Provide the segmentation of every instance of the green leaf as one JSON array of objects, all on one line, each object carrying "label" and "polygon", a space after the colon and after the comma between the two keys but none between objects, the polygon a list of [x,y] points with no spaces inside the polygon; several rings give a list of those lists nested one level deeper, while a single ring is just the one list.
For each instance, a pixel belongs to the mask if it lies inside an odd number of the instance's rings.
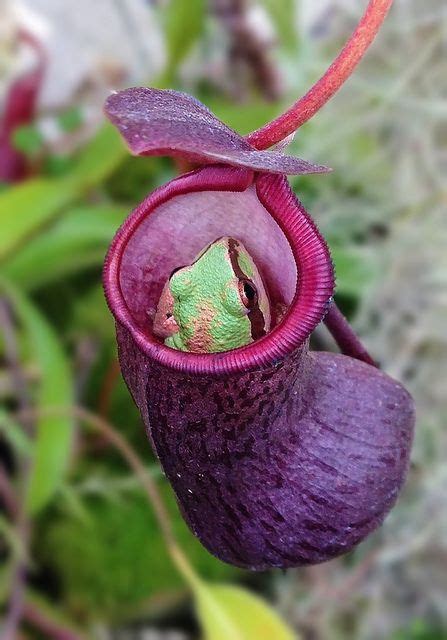
[{"label": "green leaf", "polygon": [[31,441],[24,431],[22,427],[14,422],[7,413],[7,412],[0,408],[0,433],[11,446],[21,455],[31,455],[33,446]]},{"label": "green leaf", "polygon": [[266,602],[242,588],[228,585],[213,585],[200,582],[194,587],[196,599],[197,609],[205,640],[268,640],[297,640],[297,636],[281,619],[278,615]]},{"label": "green leaf", "polygon": [[192,590],[195,598],[198,617],[204,634],[204,640],[260,640],[298,640],[298,636],[284,623],[276,612],[262,599],[242,588],[224,584],[212,584],[204,582],[199,576],[181,549],[171,549],[177,568]]},{"label": "green leaf", "polygon": [[125,148],[116,131],[109,125],[105,125],[79,155],[69,173],[58,178],[47,179],[39,178],[29,180],[0,193],[0,259],[14,250],[16,246],[37,232],[66,206],[75,199],[101,182],[116,169],[119,164],[126,156]]},{"label": "green leaf", "polygon": [[41,594],[28,588],[26,594],[26,600],[28,607],[39,613],[48,623],[56,628],[59,627],[62,631],[53,634],[53,637],[72,638],[79,640],[87,640],[91,637],[89,633],[77,626],[72,619],[68,618],[60,605],[56,606],[48,600],[43,598]]},{"label": "green leaf", "polygon": [[170,79],[175,72],[179,65],[189,53],[192,46],[200,36],[203,31],[205,10],[204,5],[204,0],[174,0],[170,0],[169,5],[164,11],[166,21],[165,25],[168,53],[168,62],[166,72],[166,77]]},{"label": "green leaf", "polygon": [[[95,336],[108,345],[108,349],[113,344],[113,353],[115,353],[116,337],[114,322],[106,303],[102,285],[99,283],[78,297],[75,304],[73,312],[73,326],[74,330],[86,333]],[[129,409],[129,404],[124,400],[124,409],[125,415],[124,419],[128,419],[129,415],[133,408]],[[99,393],[99,388],[97,388],[95,393]]]},{"label": "green leaf", "polygon": [[10,557],[7,562],[3,562],[0,568],[0,606],[4,610],[3,608],[5,604],[9,599],[11,586],[12,576],[12,560]]},{"label": "green leaf", "polygon": [[0,258],[2,258],[20,242],[24,240],[72,200],[75,196],[76,192],[73,184],[69,186],[62,180],[38,179],[32,179],[0,193],[0,225],[1,229],[0,240]]},{"label": "green leaf", "polygon": [[116,129],[110,124],[106,122],[95,136],[83,149],[78,156],[75,164],[70,173],[65,179],[74,184],[77,192],[80,193],[102,183],[118,166],[128,155],[126,148]]},{"label": "green leaf", "polygon": [[33,514],[43,508],[52,497],[60,485],[67,467],[71,446],[74,420],[66,415],[57,415],[58,408],[66,412],[73,402],[73,390],[72,377],[68,360],[53,329],[32,302],[10,283],[2,282],[2,287],[13,305],[16,314],[24,330],[34,357],[39,367],[41,376],[36,399],[36,407],[40,417],[36,422],[36,438],[33,461],[33,465],[26,503],[28,511]]},{"label": "green leaf", "polygon": [[15,129],[12,136],[14,147],[18,150],[29,156],[32,156],[40,151],[43,147],[44,141],[41,133],[35,126],[29,125],[21,126]]},{"label": "green leaf", "polygon": [[226,124],[237,131],[242,135],[246,135],[253,130],[262,126],[267,122],[275,118],[282,110],[281,106],[276,103],[259,101],[254,101],[242,104],[236,104],[233,102],[226,102],[221,99],[217,100],[212,98],[204,97],[204,102],[213,113]]},{"label": "green leaf", "polygon": [[79,520],[83,525],[91,527],[94,523],[78,492],[70,485],[64,484],[61,488],[59,494],[63,504],[64,509],[68,517],[72,517]]},{"label": "green leaf", "polygon": [[365,288],[369,286],[375,281],[379,274],[378,266],[370,252],[367,248],[361,248],[352,246],[348,247],[342,247],[331,244],[331,255],[334,263],[336,276],[336,292],[340,294],[355,297],[361,295]]},{"label": "green leaf", "polygon": [[295,0],[265,0],[261,0],[270,16],[275,26],[278,40],[281,45],[290,52],[296,51],[298,43],[296,16],[296,4]]},{"label": "green leaf", "polygon": [[[45,563],[57,577],[62,587],[65,599],[77,616],[122,621],[132,615],[142,607],[145,612],[158,601],[172,597],[185,591],[185,584],[168,555],[165,541],[159,529],[151,507],[139,489],[132,488],[120,490],[115,486],[115,499],[112,501],[99,493],[86,494],[82,491],[78,496],[88,517],[80,517],[61,501],[67,496],[65,491],[58,501],[58,508],[45,519],[36,561]],[[180,514],[172,491],[165,480],[160,480],[159,487],[165,504],[168,509],[176,538],[197,570],[209,580],[224,581],[241,574],[237,569],[221,562],[209,554],[189,530]],[[112,483],[121,477],[104,474],[104,483],[109,478]]]},{"label": "green leaf", "polygon": [[16,559],[26,561],[28,560],[27,556],[28,552],[21,537],[17,533],[17,528],[11,523],[10,519],[0,513],[0,540],[3,538],[12,553],[11,555]]},{"label": "green leaf", "polygon": [[30,241],[7,261],[3,268],[4,275],[25,290],[30,291],[49,284],[88,267],[102,264],[106,249],[117,229],[123,220],[126,212],[122,207],[110,206],[84,206],[69,211],[48,230]]},{"label": "green leaf", "polygon": [[59,125],[63,131],[70,132],[74,131],[82,125],[84,121],[84,116],[80,107],[78,106],[74,106],[59,115],[57,119]]}]

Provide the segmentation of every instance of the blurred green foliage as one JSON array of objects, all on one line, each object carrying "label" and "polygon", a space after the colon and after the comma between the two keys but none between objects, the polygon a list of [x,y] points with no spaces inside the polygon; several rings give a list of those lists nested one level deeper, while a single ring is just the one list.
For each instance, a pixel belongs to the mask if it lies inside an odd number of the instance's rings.
[{"label": "blurred green foliage", "polygon": [[36,127],[32,126],[28,126],[24,125],[16,129],[13,134],[13,139],[14,147],[26,155],[31,157],[39,151],[41,150],[44,141],[42,135]]},{"label": "blurred green foliage", "polygon": [[[87,634],[98,624],[114,626],[174,611],[187,593],[194,594],[199,619],[208,640],[284,640],[294,637],[273,611],[246,590],[220,582],[247,582],[247,574],[227,566],[208,554],[187,529],[148,444],[138,414],[122,379],[117,374],[114,326],[103,297],[100,274],[107,246],[128,212],[152,190],[175,176],[176,166],[166,158],[130,158],[116,131],[107,123],[75,153],[51,154],[46,148],[34,123],[16,130],[13,143],[31,160],[34,176],[15,186],[0,185],[0,294],[8,299],[17,331],[17,345],[35,416],[35,439],[23,431],[5,357],[1,360],[0,452],[33,517],[33,527],[29,598],[52,618],[74,620]],[[333,175],[291,178],[293,189],[316,218],[329,243],[337,275],[337,295],[347,314],[363,308],[381,289],[397,248],[387,249],[388,235],[402,236],[412,225],[419,232],[413,209],[426,212],[427,194],[415,198],[410,188],[422,180],[422,172],[406,165],[397,173],[395,159],[401,130],[409,137],[424,126],[414,126],[405,103],[393,115],[388,96],[398,73],[393,65],[397,47],[393,38],[386,66],[379,55],[367,78],[389,74],[381,89],[365,79],[355,95],[301,129],[290,149],[299,156],[334,166]],[[162,75],[150,84],[191,91],[227,124],[243,134],[263,125],[284,109],[296,94],[303,93],[328,62],[324,50],[297,28],[296,3],[292,0],[261,0],[278,38],[276,57],[292,77],[289,94],[276,103],[267,101],[254,86],[244,87],[242,102],[227,89],[228,77],[216,77],[204,68],[208,52],[214,48],[215,28],[205,0],[171,0],[156,7],[166,42],[167,62]],[[252,578],[249,583],[269,596],[274,588],[282,599],[282,608],[308,638],[374,638],[358,628],[367,611],[367,598],[374,595],[367,572],[363,591],[356,600],[355,585],[343,600],[328,601],[324,585],[333,575],[322,570]],[[174,567],[148,501],[117,451],[86,432],[83,422],[71,411],[80,404],[108,419],[131,443],[158,484],[167,505],[180,544],[199,577],[189,580]],[[415,597],[410,588],[403,622],[398,605],[384,626],[391,640],[443,640],[447,636],[438,617],[430,620],[430,607],[418,618],[412,610]],[[5,561],[0,569],[0,605],[8,598],[12,566],[21,549],[13,524],[0,515],[0,553]],[[405,559],[395,571],[396,541],[384,539],[385,560],[392,568],[371,578],[376,590],[394,594],[390,576],[396,571],[400,585]],[[83,126],[79,105],[72,105],[58,117],[60,128],[68,134]],[[351,580],[363,558],[363,551],[338,564],[336,578]],[[385,299],[381,310],[388,310],[397,300],[401,283],[414,277],[398,264],[398,284]],[[397,542],[414,536],[407,514],[402,525],[395,525]],[[31,463],[31,482],[22,488],[17,472],[24,459]],[[405,154],[405,162],[425,154],[428,145],[411,141],[414,146]],[[438,444],[436,424],[424,440],[434,459]],[[399,345],[400,329],[386,342],[380,332],[375,347]],[[424,495],[421,469],[417,467],[413,495]],[[440,510],[429,501],[427,515],[421,514],[422,525]],[[429,198],[436,198],[433,164],[430,169]],[[414,345],[403,345],[399,354],[403,362]],[[340,612],[352,596],[353,605],[344,618]],[[193,59],[196,76],[184,68]],[[433,479],[424,492],[433,495],[435,484]],[[402,253],[417,252],[402,242]],[[368,329],[382,326],[375,316]],[[381,355],[392,369],[394,358]],[[322,346],[328,348],[324,335],[319,336]],[[381,617],[388,615],[372,602]],[[312,630],[321,624],[322,634]]]},{"label": "blurred green foliage", "polygon": [[46,505],[59,485],[66,470],[72,442],[73,418],[68,415],[57,415],[58,410],[68,411],[73,401],[73,381],[69,362],[64,350],[52,328],[34,305],[19,290],[5,283],[3,289],[11,302],[15,313],[25,332],[29,356],[39,368],[40,383],[36,395],[36,410],[37,414],[31,475],[26,498],[26,509],[33,514]]},{"label": "blurred green foliage", "polygon": [[[71,409],[79,392],[79,376],[86,376],[81,398],[92,410],[97,408],[116,355],[113,322],[106,307],[100,282],[101,268],[108,245],[129,210],[154,187],[170,179],[175,173],[171,162],[165,159],[131,159],[114,129],[107,124],[77,153],[65,157],[47,155],[40,132],[33,124],[16,130],[13,144],[33,161],[40,154],[38,175],[0,193],[0,258],[2,262],[1,294],[9,300],[19,330],[22,366],[33,371],[32,398],[37,420],[35,440],[30,440],[6,409],[0,413],[1,432],[14,457],[31,457],[31,473],[26,500],[28,510],[36,517],[33,538],[33,572],[39,595],[34,603],[53,620],[65,615],[87,629],[94,621],[105,620],[112,624],[159,612],[179,601],[186,594],[185,581],[173,565],[151,509],[134,478],[124,471],[120,457],[110,449],[88,452],[89,443]],[[260,600],[228,587],[209,587],[201,580],[193,584],[206,635],[210,639],[225,637],[225,628],[242,640],[261,637],[253,625],[260,624],[269,637],[292,638],[291,633]],[[168,61],[162,85],[173,82],[180,64],[203,32],[205,15],[202,0],[189,3],[173,1],[162,14],[168,45]],[[163,482],[160,487],[171,517],[176,535],[194,569],[206,580],[235,580],[244,573],[213,558],[190,533],[178,510],[170,488]],[[156,469],[138,414],[121,379],[113,382],[106,409],[152,469]],[[209,103],[230,126],[247,132],[273,115],[278,106],[258,101],[240,108],[227,99],[209,95]],[[83,124],[76,104],[57,119],[62,131],[70,133]],[[86,338],[93,344],[94,360],[84,374],[75,352]],[[5,573],[3,598],[7,597],[9,572]],[[49,599],[58,599],[56,611],[49,607]],[[246,612],[246,619],[237,620],[241,606]],[[88,448],[80,453],[79,442]]]},{"label": "blurred green foliage", "polygon": [[27,181],[12,189],[4,190],[0,195],[0,223],[2,230],[0,241],[0,257],[8,254],[33,235],[39,232],[69,204],[87,193],[107,178],[125,157],[125,151],[117,132],[109,125],[105,125],[94,138],[80,153],[64,174],[57,178],[38,177]]},{"label": "blurred green foliage", "polygon": [[[87,618],[92,615],[118,621],[153,608],[154,602],[162,602],[163,598],[170,604],[169,595],[185,593],[185,584],[169,558],[164,541],[157,531],[157,523],[145,497],[134,489],[119,491],[113,482],[113,478],[96,476],[90,479],[84,495],[80,496],[82,511],[68,514],[65,510],[48,518],[41,531],[42,543],[36,551],[36,560],[56,572],[69,608],[75,617]],[[211,556],[190,533],[179,512],[170,488],[164,482],[161,486],[163,496],[171,516],[176,536],[182,547],[188,548],[188,558],[199,573],[213,580],[226,580],[237,576],[237,570],[220,562]]]},{"label": "blurred green foliage", "polygon": [[187,3],[182,0],[172,0],[163,11],[162,16],[165,32],[168,56],[164,79],[163,82],[169,86],[175,80],[175,76],[180,64],[188,54],[200,36],[204,27],[205,15],[205,4],[204,0],[189,0]]},{"label": "blurred green foliage", "polygon": [[398,631],[393,637],[392,640],[447,640],[447,631],[434,627],[422,619],[416,619],[407,629]]},{"label": "blurred green foliage", "polygon": [[273,0],[262,0],[262,4],[266,9],[274,25],[276,33],[280,34],[281,46],[286,50],[289,55],[296,55],[298,47],[298,41],[297,26],[298,22],[297,13],[297,4],[292,0],[283,0],[280,2]]}]

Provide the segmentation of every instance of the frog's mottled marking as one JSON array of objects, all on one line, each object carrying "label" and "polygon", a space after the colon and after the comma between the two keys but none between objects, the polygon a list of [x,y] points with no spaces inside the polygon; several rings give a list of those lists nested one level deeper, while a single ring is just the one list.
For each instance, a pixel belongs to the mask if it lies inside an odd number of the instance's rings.
[{"label": "frog's mottled marking", "polygon": [[153,332],[164,340],[166,345],[179,350],[197,353],[216,353],[241,347],[264,336],[270,328],[271,312],[268,295],[258,269],[243,244],[236,239],[224,236],[207,245],[190,264],[174,270],[164,288],[160,298],[153,324]]}]

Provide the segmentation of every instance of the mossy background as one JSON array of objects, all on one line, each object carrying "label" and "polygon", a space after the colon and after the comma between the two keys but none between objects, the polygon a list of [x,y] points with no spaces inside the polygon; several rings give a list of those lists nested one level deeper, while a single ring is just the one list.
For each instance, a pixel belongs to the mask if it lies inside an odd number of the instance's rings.
[{"label": "mossy background", "polygon": [[[337,273],[337,300],[383,368],[408,386],[417,402],[418,422],[410,475],[402,497],[382,528],[346,557],[314,568],[254,575],[228,567],[209,555],[187,530],[147,442],[139,416],[118,373],[113,322],[104,302],[101,286],[101,266],[108,243],[125,216],[150,190],[175,176],[178,167],[166,158],[130,158],[114,130],[105,124],[73,148],[55,150],[41,142],[36,121],[15,133],[15,145],[27,155],[33,174],[26,182],[0,187],[0,245],[2,285],[13,303],[17,346],[32,406],[42,411],[56,405],[66,414],[37,420],[37,438],[25,437],[17,416],[18,401],[3,338],[0,342],[0,461],[20,494],[22,461],[40,459],[32,478],[34,507],[29,578],[29,592],[55,615],[91,638],[143,638],[144,629],[175,629],[186,639],[200,636],[188,589],[170,561],[154,515],[135,478],[117,451],[67,410],[80,405],[110,421],[132,444],[162,491],[180,543],[192,565],[204,579],[242,584],[266,597],[302,638],[324,640],[441,640],[447,637],[447,451],[445,390],[447,345],[447,221],[446,210],[447,27],[444,1],[397,0],[384,27],[356,73],[330,103],[297,133],[289,151],[334,168],[331,175],[294,178],[291,183],[329,241]],[[266,48],[281,80],[281,97],[269,102],[248,69],[236,74],[228,57],[229,37],[224,23],[215,16],[213,2],[171,0],[154,4],[152,18],[164,44],[165,60],[159,73],[150,77],[151,63],[139,79],[140,84],[175,87],[195,94],[228,124],[244,134],[270,120],[320,76],[350,32],[367,2],[326,2],[311,22],[307,19],[313,3],[296,0],[252,0],[253,8],[262,10],[274,37]],[[21,549],[15,524],[0,514],[0,602],[6,611],[13,563]],[[61,127],[71,134],[83,127],[76,101],[63,109]],[[315,348],[335,348],[323,327],[314,334]],[[39,638],[31,626],[23,628],[27,638]]]}]

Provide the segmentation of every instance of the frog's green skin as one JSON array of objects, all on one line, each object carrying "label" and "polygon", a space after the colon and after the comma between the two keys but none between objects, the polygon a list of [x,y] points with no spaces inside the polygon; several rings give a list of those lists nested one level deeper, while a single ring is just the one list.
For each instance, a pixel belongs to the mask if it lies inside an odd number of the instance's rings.
[{"label": "frog's green skin", "polygon": [[198,353],[222,352],[246,345],[259,338],[269,331],[271,320],[269,299],[260,274],[252,258],[241,242],[231,237],[222,237],[206,247],[197,257],[192,264],[175,271],[163,289],[154,322],[154,333],[164,338],[166,345],[179,350]]}]

